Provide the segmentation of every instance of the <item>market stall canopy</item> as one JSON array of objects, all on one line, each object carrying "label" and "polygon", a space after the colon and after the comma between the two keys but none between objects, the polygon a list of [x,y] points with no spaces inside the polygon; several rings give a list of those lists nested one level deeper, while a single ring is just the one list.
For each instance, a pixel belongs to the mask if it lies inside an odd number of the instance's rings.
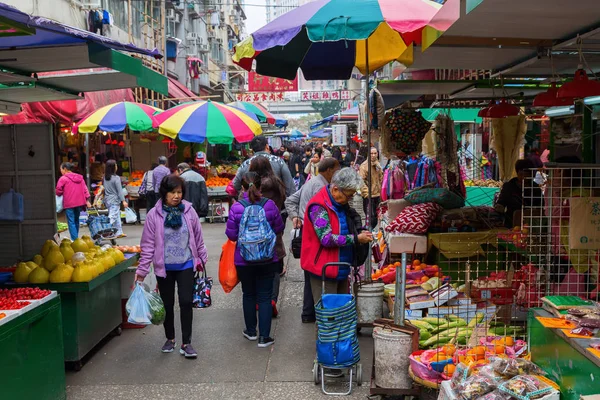
[{"label": "market stall canopy", "polygon": [[172,99],[182,101],[182,102],[187,101],[192,101],[201,99],[197,95],[177,80],[171,77],[168,77],[168,96]]},{"label": "market stall canopy", "polygon": [[[552,75],[552,64],[560,75],[573,75],[578,66],[577,44],[575,40],[579,34],[583,41],[583,51],[590,68],[595,71],[600,70],[600,57],[597,52],[600,38],[600,17],[597,0],[582,0],[566,3],[561,0],[467,0],[460,11],[460,18],[453,24],[424,52],[415,49],[412,69],[472,69],[489,70],[509,76],[548,77]],[[553,63],[548,59],[551,51]]]},{"label": "market stall canopy", "polygon": [[434,121],[439,114],[445,114],[449,116],[455,123],[482,123],[482,118],[477,116],[480,110],[479,108],[423,108],[419,110],[424,118],[428,121]]},{"label": "market stall canopy", "polygon": [[181,104],[154,116],[154,128],[158,129],[159,134],[172,138],[178,137],[181,141],[195,143],[204,143],[207,139],[210,144],[230,144],[235,140],[241,143],[249,142],[257,135],[262,133],[262,128],[255,115],[246,111],[217,102],[208,100]]},{"label": "market stall canopy", "polygon": [[[142,64],[142,60],[119,52],[124,51],[157,58],[163,57],[157,50],[146,50],[131,44],[124,44],[106,37],[55,22],[42,17],[31,16],[3,3],[0,3],[0,19],[16,27],[13,36],[0,36],[0,68],[2,72],[0,82],[11,87],[11,91],[0,90],[0,101],[22,103],[43,100],[58,100],[72,98],[82,92],[88,91],[135,87],[140,86],[165,94],[167,90],[166,78]],[[32,87],[39,88],[47,96],[38,97]],[[9,95],[20,88],[22,95],[16,96]],[[23,85],[24,82],[32,82],[36,85]]]},{"label": "market stall canopy", "polygon": [[331,133],[331,128],[325,128],[314,131],[311,131],[308,135],[309,137],[314,138],[328,138]]},{"label": "market stall canopy", "polygon": [[[413,43],[429,43],[431,36],[436,37],[450,26],[458,17],[459,0],[450,0],[443,6],[429,0],[366,0],[358,2],[351,0],[316,0],[288,12],[258,30],[235,47],[234,61],[246,70],[251,70],[254,63],[258,74],[293,80],[300,68],[307,80],[330,79],[349,79],[355,66],[364,74],[368,71],[373,71],[395,60],[408,64],[412,63]],[[435,19],[439,12],[443,16]]]},{"label": "market stall canopy", "polygon": [[236,101],[228,104],[228,105],[234,107],[244,110],[253,114],[257,117],[259,122],[268,124],[275,125],[277,118],[266,109],[262,104],[253,102]]},{"label": "market stall canopy", "polygon": [[337,114],[331,115],[317,122],[310,126],[310,129],[314,129],[327,123],[338,121],[348,121],[346,122],[358,120],[358,115],[359,111],[358,106],[352,108],[345,110]]}]

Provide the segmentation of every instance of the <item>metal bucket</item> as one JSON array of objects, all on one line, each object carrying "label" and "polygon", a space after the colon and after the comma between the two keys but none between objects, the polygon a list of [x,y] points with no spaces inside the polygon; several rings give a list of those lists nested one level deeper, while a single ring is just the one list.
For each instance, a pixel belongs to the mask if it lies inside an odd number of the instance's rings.
[{"label": "metal bucket", "polygon": [[358,289],[356,297],[356,302],[358,318],[358,323],[372,323],[377,319],[382,317],[383,311],[383,307],[384,283],[376,282],[374,283],[362,284]]},{"label": "metal bucket", "polygon": [[396,389],[408,389],[412,388],[412,380],[409,375],[409,370],[410,362],[409,357],[412,350],[412,339],[410,335],[405,333],[390,330],[383,328],[377,327],[373,330],[375,366],[375,383],[378,387]]}]

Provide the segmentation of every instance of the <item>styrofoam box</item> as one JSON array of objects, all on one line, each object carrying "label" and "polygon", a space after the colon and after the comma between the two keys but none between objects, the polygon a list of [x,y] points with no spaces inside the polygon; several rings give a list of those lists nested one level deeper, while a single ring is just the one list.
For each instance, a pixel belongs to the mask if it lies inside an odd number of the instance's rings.
[{"label": "styrofoam box", "polygon": [[37,305],[39,305],[45,303],[58,296],[58,293],[55,291],[51,291],[51,293],[45,297],[36,301]]},{"label": "styrofoam box", "polygon": [[[441,389],[437,400],[454,400],[458,399],[457,395],[451,387],[451,381],[443,381],[441,384]],[[535,400],[560,400],[560,391],[555,390]]]},{"label": "styrofoam box", "polygon": [[19,316],[21,314],[20,311],[21,310],[5,310],[0,312],[6,314],[6,316],[4,318],[0,319],[0,326]]},{"label": "styrofoam box", "polygon": [[394,233],[389,235],[389,248],[391,253],[403,253],[412,254],[414,250],[415,254],[423,254],[427,253],[428,247],[428,241],[426,235],[418,235],[402,233]]},{"label": "styrofoam box", "polygon": [[402,199],[397,199],[399,200],[388,200],[387,203],[388,207],[387,216],[388,217],[390,221],[392,221],[399,215],[402,210],[408,206],[412,205],[411,203],[406,200]]}]

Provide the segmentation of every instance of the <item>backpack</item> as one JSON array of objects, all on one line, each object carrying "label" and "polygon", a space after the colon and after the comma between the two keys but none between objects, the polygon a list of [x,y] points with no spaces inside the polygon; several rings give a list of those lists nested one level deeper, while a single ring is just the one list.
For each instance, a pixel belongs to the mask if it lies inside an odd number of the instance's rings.
[{"label": "backpack", "polygon": [[257,204],[251,204],[245,200],[239,200],[240,204],[244,206],[244,211],[240,223],[238,240],[237,245],[240,250],[240,254],[245,261],[252,263],[257,263],[271,261],[275,254],[276,235],[270,225],[266,217],[264,206],[269,199],[264,198]]}]

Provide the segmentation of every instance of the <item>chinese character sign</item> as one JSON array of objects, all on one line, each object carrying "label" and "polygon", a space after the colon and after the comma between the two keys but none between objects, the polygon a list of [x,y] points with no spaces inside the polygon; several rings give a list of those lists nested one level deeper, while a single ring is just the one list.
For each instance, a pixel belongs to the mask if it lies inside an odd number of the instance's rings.
[{"label": "chinese character sign", "polygon": [[347,146],[347,125],[339,124],[337,125],[333,125],[332,128],[332,145],[335,146]]},{"label": "chinese character sign", "polygon": [[578,197],[569,199],[570,209],[569,232],[569,245],[570,249],[594,250],[600,249],[600,198],[596,197]]},{"label": "chinese character sign", "polygon": [[236,94],[236,101],[253,102],[258,102],[271,101],[269,102],[284,101],[284,92],[262,92],[260,93],[240,93]]},{"label": "chinese character sign", "polygon": [[339,100],[350,99],[350,91],[345,91],[334,90],[332,91],[301,91],[301,101],[332,101]]},{"label": "chinese character sign", "polygon": [[248,87],[250,92],[275,92],[298,91],[298,82],[296,77],[294,80],[288,80],[260,75],[254,72],[248,72]]}]

